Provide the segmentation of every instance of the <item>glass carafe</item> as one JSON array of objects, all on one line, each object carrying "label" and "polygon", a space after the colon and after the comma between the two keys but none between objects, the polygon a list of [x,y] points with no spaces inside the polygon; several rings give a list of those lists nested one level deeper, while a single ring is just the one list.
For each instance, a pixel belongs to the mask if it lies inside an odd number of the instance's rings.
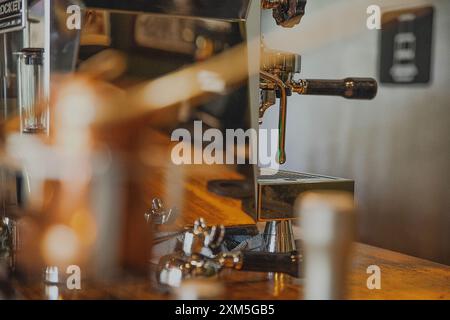
[{"label": "glass carafe", "polygon": [[21,127],[22,133],[46,133],[48,130],[48,104],[45,92],[44,79],[44,49],[40,48],[24,48],[18,55],[18,92]]}]

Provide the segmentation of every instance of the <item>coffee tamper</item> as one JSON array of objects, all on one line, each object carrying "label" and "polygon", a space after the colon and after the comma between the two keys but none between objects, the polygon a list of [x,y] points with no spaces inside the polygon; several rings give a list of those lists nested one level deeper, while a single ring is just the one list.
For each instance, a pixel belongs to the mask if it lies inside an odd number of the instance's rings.
[{"label": "coffee tamper", "polygon": [[345,281],[355,229],[355,213],[352,195],[342,192],[316,192],[306,194],[300,197],[298,203],[303,238],[305,283],[304,298],[308,300],[337,300],[345,298]]}]

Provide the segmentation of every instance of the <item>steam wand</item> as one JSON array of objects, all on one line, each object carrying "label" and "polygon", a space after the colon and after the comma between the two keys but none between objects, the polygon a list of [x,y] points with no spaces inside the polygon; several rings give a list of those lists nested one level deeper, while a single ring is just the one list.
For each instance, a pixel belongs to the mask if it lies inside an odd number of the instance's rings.
[{"label": "steam wand", "polygon": [[261,103],[259,112],[260,124],[265,113],[270,107],[276,104],[276,97],[280,98],[279,124],[278,161],[281,165],[286,162],[286,133],[287,111],[287,97],[292,95],[293,92],[302,95],[340,96],[347,99],[371,100],[376,96],[378,87],[376,80],[369,78],[360,78],[352,77],[341,80],[307,79],[303,80],[294,80],[294,76],[300,73],[301,65],[301,57],[295,54],[284,52],[263,49],[262,56],[262,68],[260,75]]}]

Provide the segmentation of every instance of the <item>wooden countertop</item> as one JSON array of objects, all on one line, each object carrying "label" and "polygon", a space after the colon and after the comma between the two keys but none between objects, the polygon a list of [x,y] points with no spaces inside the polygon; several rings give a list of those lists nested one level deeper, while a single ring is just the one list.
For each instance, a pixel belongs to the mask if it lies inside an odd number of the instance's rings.
[{"label": "wooden countertop", "polygon": [[[386,250],[358,243],[354,247],[352,267],[348,279],[348,299],[450,299],[450,267]],[[206,182],[211,179],[237,179],[241,176],[224,166],[187,166],[179,167],[173,166],[162,171],[154,170],[162,163],[168,163],[166,157],[158,158],[161,153],[151,148],[147,148],[139,154],[145,165],[152,168],[152,177],[144,179],[145,188],[152,191],[151,195],[161,197],[169,201],[181,196],[180,208],[182,213],[177,222],[177,226],[184,225],[199,217],[204,217],[209,224],[242,225],[254,223],[252,219],[241,210],[239,201],[220,197],[209,193],[206,189]],[[303,281],[284,275],[271,275],[264,273],[255,273],[226,270],[221,273],[219,279],[225,289],[221,299],[262,299],[266,300],[279,299],[302,299]],[[174,297],[167,293],[158,292],[151,286],[148,276],[120,277],[111,283],[82,283],[82,289],[77,291],[60,290],[62,299],[165,299]],[[46,299],[44,283],[39,282],[17,283],[15,287],[21,298],[28,299]],[[366,283],[369,276],[366,271],[370,265],[378,265],[381,270],[381,290],[368,290]],[[141,211],[135,218],[136,231],[133,236],[146,232]],[[135,247],[136,252],[142,249]]]},{"label": "wooden countertop", "polygon": [[[450,267],[362,244],[355,244],[353,264],[348,280],[348,298],[357,300],[374,299],[441,299],[450,300]],[[285,275],[271,275],[264,273],[243,272],[231,270],[225,270],[220,276],[219,281],[223,284],[225,291],[219,298],[229,300],[294,300],[302,298],[303,283],[302,279],[295,279]],[[95,284],[82,284],[82,290],[76,291],[61,290],[61,299],[121,299],[142,300],[169,299],[174,297],[168,293],[157,292],[150,284],[150,280],[145,277],[132,277],[108,283]],[[44,284],[25,284],[15,285],[18,291],[23,299],[46,299]],[[366,285],[367,277],[366,270],[369,265],[378,265],[381,270],[381,290],[369,290]]]}]

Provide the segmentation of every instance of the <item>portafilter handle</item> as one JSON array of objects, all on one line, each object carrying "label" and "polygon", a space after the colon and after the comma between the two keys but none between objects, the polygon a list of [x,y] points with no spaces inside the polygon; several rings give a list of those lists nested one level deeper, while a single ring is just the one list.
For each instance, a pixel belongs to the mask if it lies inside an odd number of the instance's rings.
[{"label": "portafilter handle", "polygon": [[293,277],[300,278],[302,270],[301,265],[303,259],[302,255],[297,252],[285,253],[271,253],[263,252],[241,251],[242,252],[230,253],[223,253],[216,258],[223,267],[236,269],[237,270],[257,272],[274,272],[287,274]]}]

